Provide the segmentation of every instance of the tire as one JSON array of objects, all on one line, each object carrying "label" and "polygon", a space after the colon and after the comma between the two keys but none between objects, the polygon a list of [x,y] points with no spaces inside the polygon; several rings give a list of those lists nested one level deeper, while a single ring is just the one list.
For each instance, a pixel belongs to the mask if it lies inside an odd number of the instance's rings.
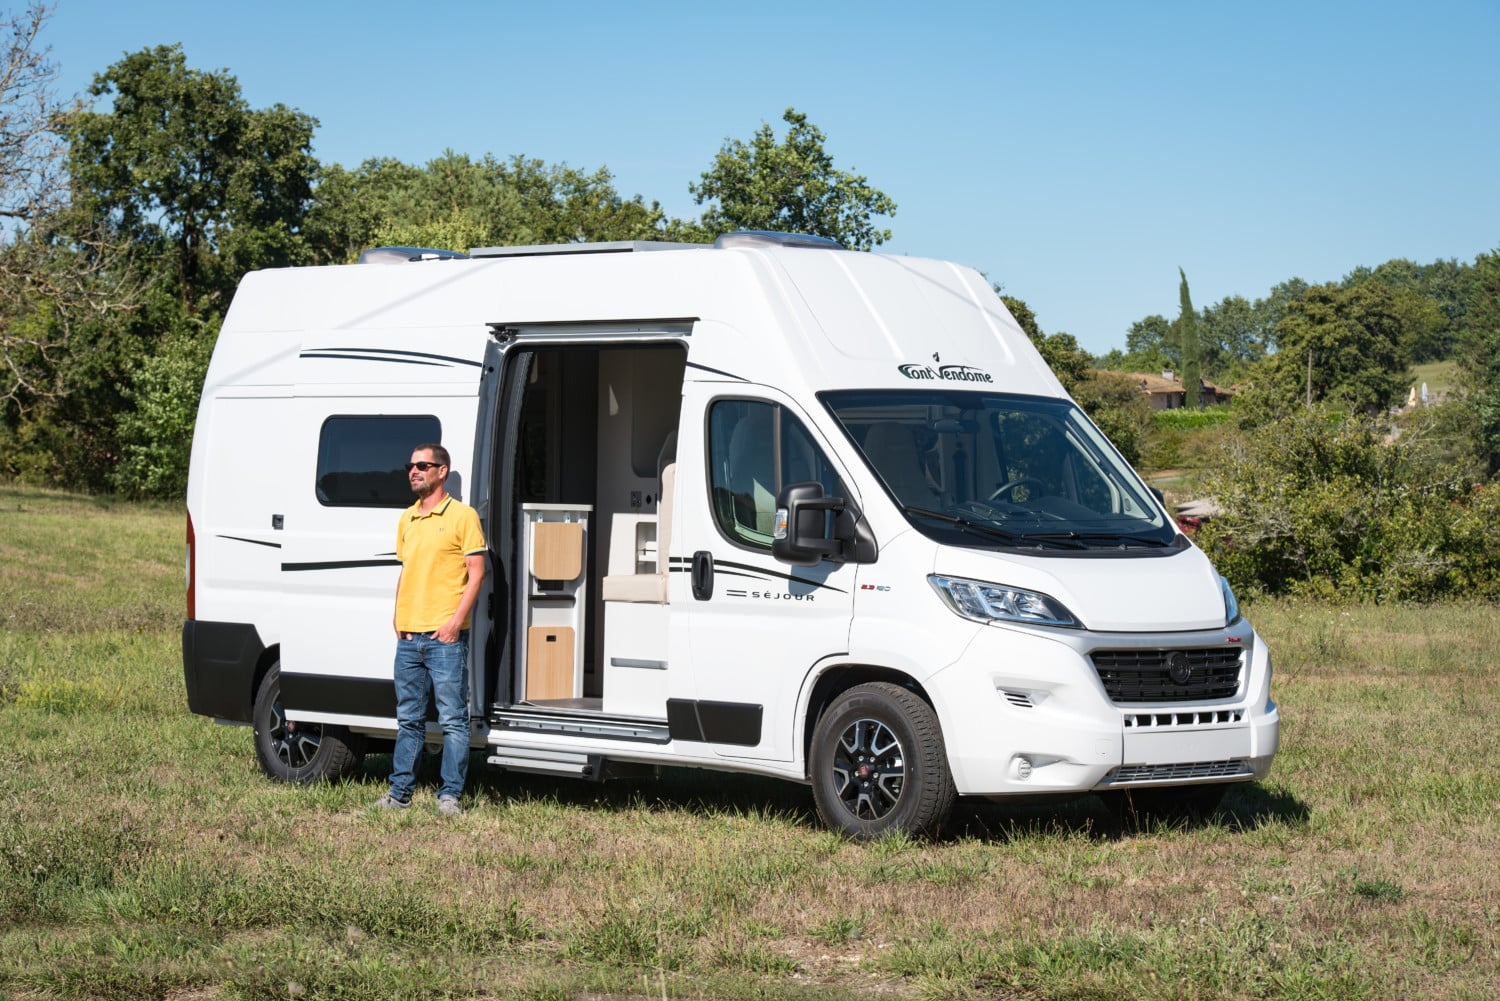
[{"label": "tire", "polygon": [[858,840],[871,840],[895,832],[926,836],[935,834],[950,814],[956,795],[939,722],[931,706],[914,692],[888,682],[858,685],[839,695],[818,720],[810,752],[811,783],[819,817],[830,828]]},{"label": "tire", "polygon": [[280,705],[279,661],[271,666],[259,686],[253,709],[254,746],[261,769],[270,778],[283,782],[306,784],[337,779],[355,769],[363,759],[363,739],[341,727],[287,721]]}]

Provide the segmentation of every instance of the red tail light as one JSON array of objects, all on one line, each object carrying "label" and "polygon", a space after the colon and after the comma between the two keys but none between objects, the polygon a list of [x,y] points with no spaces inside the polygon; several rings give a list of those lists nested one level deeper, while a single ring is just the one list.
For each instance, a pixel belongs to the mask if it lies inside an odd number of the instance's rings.
[{"label": "red tail light", "polygon": [[195,589],[196,585],[195,550],[195,536],[191,513],[188,511],[186,523],[186,618],[193,621],[196,617]]}]

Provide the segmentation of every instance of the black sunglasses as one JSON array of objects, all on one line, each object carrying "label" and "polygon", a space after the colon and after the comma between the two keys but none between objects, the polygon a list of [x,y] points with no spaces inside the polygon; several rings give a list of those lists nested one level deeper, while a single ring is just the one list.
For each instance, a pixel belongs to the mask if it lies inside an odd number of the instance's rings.
[{"label": "black sunglasses", "polygon": [[405,469],[408,473],[415,468],[423,472],[425,472],[432,468],[438,467],[442,465],[441,463],[425,461],[419,461],[417,462],[409,462],[405,464]]}]

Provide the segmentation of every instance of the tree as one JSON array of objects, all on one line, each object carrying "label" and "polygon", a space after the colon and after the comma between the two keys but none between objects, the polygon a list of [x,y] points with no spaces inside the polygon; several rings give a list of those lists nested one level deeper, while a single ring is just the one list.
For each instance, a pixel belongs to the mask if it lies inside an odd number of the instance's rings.
[{"label": "tree", "polygon": [[203,375],[222,316],[237,280],[249,269],[306,263],[310,257],[301,228],[318,162],[310,155],[315,119],[281,105],[254,111],[242,98],[238,83],[227,71],[204,72],[189,68],[179,45],[131,53],[95,77],[89,94],[109,102],[108,109],[77,112],[68,123],[73,232],[108,232],[138,248],[132,273],[147,289],[130,312],[90,330],[89,383],[75,381],[54,420],[86,432],[89,459],[72,478],[74,485],[164,496],[177,492],[187,463],[191,426]]},{"label": "tree", "polygon": [[347,264],[366,248],[380,244],[431,247],[463,251],[482,246],[662,239],[670,226],[657,202],[647,205],[639,195],[626,199],[618,193],[606,167],[590,172],[517,156],[503,162],[489,155],[478,160],[449,151],[420,168],[391,160],[370,160],[352,172],[336,166],[321,172],[305,229],[316,261]]},{"label": "tree", "polygon": [[891,231],[874,227],[872,216],[894,216],[897,204],[886,194],[870,186],[865,176],[834,169],[833,158],[824,148],[825,135],[802,114],[789,107],[782,117],[789,127],[784,141],[777,143],[771,125],[763,123],[749,143],[728,138],[699,184],[688,186],[698,204],[712,202],[701,223],[711,236],[740,229],[804,233],[831,238],[851,249],[868,250],[890,239]]},{"label": "tree", "polygon": [[1281,402],[1329,400],[1361,411],[1374,412],[1389,406],[1402,395],[1408,382],[1408,358],[1403,347],[1405,330],[1433,322],[1438,309],[1427,301],[1374,281],[1349,287],[1331,284],[1309,288],[1301,300],[1291,303],[1277,330],[1279,350],[1270,369],[1270,380]]},{"label": "tree", "polygon": [[112,101],[111,110],[80,112],[72,121],[69,162],[75,207],[86,220],[109,225],[162,262],[159,279],[169,283],[186,315],[202,317],[222,312],[235,282],[248,269],[305,263],[309,256],[299,228],[311,197],[317,163],[310,152],[315,119],[279,104],[264,110],[252,110],[242,98],[238,82],[227,71],[205,72],[188,68],[179,44],[132,53],[95,77],[89,94]]},{"label": "tree", "polygon": [[1171,323],[1159,315],[1152,315],[1133,322],[1126,333],[1126,350],[1114,349],[1098,360],[1101,367],[1114,371],[1133,372],[1157,372],[1177,369],[1179,347],[1171,341]]},{"label": "tree", "polygon": [[1197,316],[1193,309],[1185,272],[1179,267],[1180,281],[1180,314],[1176,324],[1176,338],[1182,359],[1181,385],[1184,391],[1186,407],[1195,409],[1200,406],[1201,361],[1197,323]]},{"label": "tree", "polygon": [[1277,347],[1276,334],[1281,321],[1294,304],[1301,301],[1310,287],[1307,282],[1299,278],[1295,277],[1274,286],[1267,297],[1256,301],[1255,308],[1262,320],[1262,328],[1267,334],[1267,349],[1272,350]]},{"label": "tree", "polygon": [[1491,475],[1500,472],[1500,249],[1492,253],[1477,257],[1474,268],[1476,273],[1470,300],[1465,313],[1462,354],[1464,360],[1465,386],[1469,393],[1479,426],[1479,432]]},{"label": "tree", "polygon": [[1388,261],[1373,269],[1357,268],[1343,279],[1344,286],[1376,282],[1430,301],[1442,313],[1442,319],[1431,326],[1408,331],[1408,342],[1405,347],[1413,363],[1449,358],[1464,327],[1465,314],[1474,291],[1475,269],[1460,264],[1455,260],[1439,260],[1423,266],[1402,257]]},{"label": "tree", "polygon": [[94,228],[69,224],[64,134],[74,110],[54,97],[55,70],[39,38],[51,11],[39,2],[20,11],[0,10],[0,215],[8,224],[0,235],[0,474],[48,482],[69,482],[78,469],[99,469],[108,461],[107,422],[101,415],[91,424],[66,423],[68,411],[95,409],[91,401],[73,393],[80,388],[96,390],[106,404],[115,398],[109,381],[102,380],[91,333],[134,305],[138,289],[129,276],[129,246]]},{"label": "tree", "polygon": [[1205,308],[1200,315],[1200,347],[1206,369],[1219,379],[1240,368],[1265,356],[1269,337],[1261,312],[1242,296],[1229,296],[1212,306]]}]

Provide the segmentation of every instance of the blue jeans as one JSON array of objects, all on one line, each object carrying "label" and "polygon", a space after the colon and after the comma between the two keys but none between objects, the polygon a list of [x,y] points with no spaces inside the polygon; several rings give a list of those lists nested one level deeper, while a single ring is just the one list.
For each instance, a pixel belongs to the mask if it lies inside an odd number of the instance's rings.
[{"label": "blue jeans", "polygon": [[470,751],[467,660],[469,633],[464,630],[453,644],[441,643],[429,634],[411,634],[411,640],[399,635],[394,665],[398,725],[390,778],[390,795],[403,802],[410,802],[415,786],[415,764],[425,741],[429,686],[435,698],[443,739],[439,796],[462,797]]}]

